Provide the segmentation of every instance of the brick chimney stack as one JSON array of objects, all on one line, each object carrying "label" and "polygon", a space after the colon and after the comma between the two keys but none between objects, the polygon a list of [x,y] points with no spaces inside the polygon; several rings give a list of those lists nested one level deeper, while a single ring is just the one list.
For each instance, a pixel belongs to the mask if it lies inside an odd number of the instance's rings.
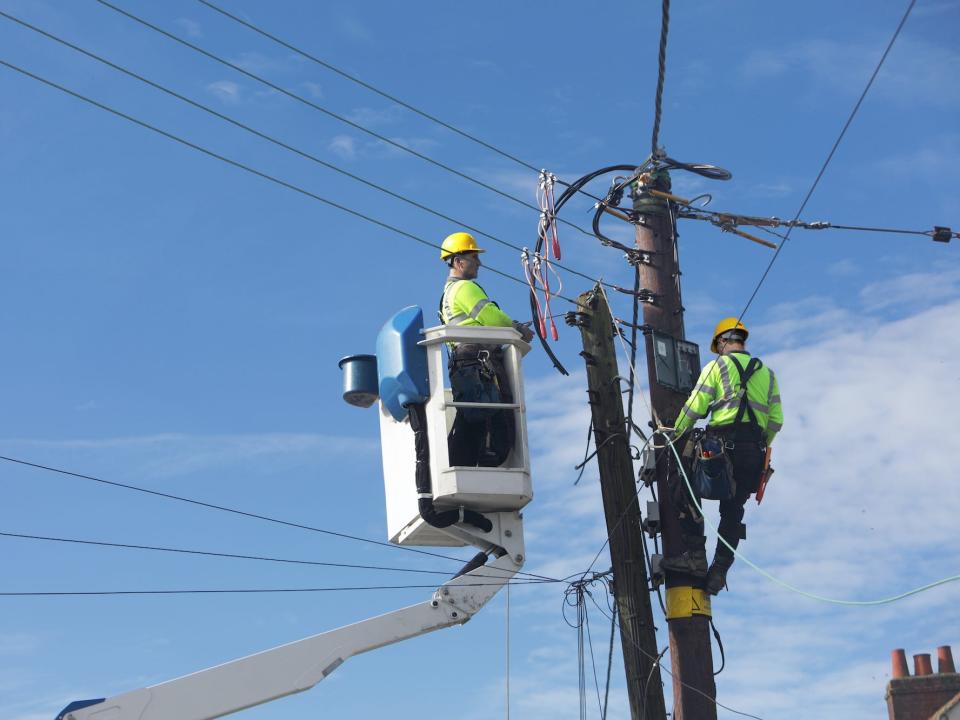
[{"label": "brick chimney stack", "polygon": [[939,720],[938,710],[949,703],[957,702],[960,697],[960,675],[956,671],[950,646],[940,646],[937,650],[938,672],[934,675],[930,654],[914,654],[914,675],[910,676],[904,649],[892,650],[892,678],[888,684],[886,692],[889,720]]}]

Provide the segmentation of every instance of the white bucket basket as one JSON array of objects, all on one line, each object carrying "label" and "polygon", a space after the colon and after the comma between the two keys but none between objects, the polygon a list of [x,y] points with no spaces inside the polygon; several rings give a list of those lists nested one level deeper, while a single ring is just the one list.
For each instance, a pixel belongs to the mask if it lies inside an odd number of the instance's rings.
[{"label": "white bucket basket", "polygon": [[[426,407],[433,499],[438,510],[461,508],[487,513],[519,510],[532,500],[532,494],[521,359],[531,348],[514,328],[439,326],[424,330],[424,339],[419,343],[427,352],[429,388],[430,394]],[[420,517],[415,479],[415,459],[414,436],[408,420],[398,422],[380,405],[380,419],[389,541],[402,545],[458,546],[467,544],[428,524]],[[447,440],[457,409],[464,407],[494,407],[508,409],[514,413],[515,438],[512,451],[501,467],[450,467]],[[503,345],[505,371],[509,380],[513,403],[454,403],[448,384],[447,362],[443,345],[448,342]]]}]

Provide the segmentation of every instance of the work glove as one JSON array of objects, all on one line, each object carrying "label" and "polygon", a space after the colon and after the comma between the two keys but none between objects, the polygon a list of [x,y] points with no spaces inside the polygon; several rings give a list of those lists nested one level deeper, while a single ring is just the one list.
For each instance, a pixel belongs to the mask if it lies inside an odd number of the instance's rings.
[{"label": "work glove", "polygon": [[531,328],[527,326],[527,325],[517,321],[512,321],[513,328],[519,332],[523,340],[528,343],[533,339],[534,334]]}]

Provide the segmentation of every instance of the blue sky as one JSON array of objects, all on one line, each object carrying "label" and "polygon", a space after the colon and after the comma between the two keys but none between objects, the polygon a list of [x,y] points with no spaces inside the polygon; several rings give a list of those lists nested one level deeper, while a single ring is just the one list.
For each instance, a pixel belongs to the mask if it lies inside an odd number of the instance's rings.
[{"label": "blue sky", "polygon": [[[0,304],[5,340],[0,445],[3,454],[371,538],[386,539],[376,417],[341,403],[339,357],[372,350],[377,329],[395,309],[416,303],[433,313],[445,270],[433,250],[237,170],[0,67],[4,250]],[[746,554],[774,574],[815,593],[859,600],[891,595],[957,572],[953,540],[958,506],[950,432],[959,394],[960,283],[955,247],[917,236],[797,231],[747,315],[755,351],[778,371],[786,413],[774,481],[762,508],[748,506]],[[604,165],[641,162],[649,150],[660,3],[632,3],[605,10],[580,3],[271,3],[223,2],[279,36],[567,180]],[[661,141],[676,159],[722,165],[735,175],[726,184],[675,173],[680,194],[713,193],[712,209],[792,217],[905,9],[902,2],[776,4],[733,0],[673,7]],[[421,600],[428,589],[329,595],[0,599],[0,718],[49,719],[68,701],[143,686]],[[765,718],[881,716],[891,648],[923,653],[960,641],[960,619],[951,585],[881,609],[818,604],[776,587],[740,563],[713,609],[728,654],[717,697],[728,706]],[[960,224],[960,55],[956,48],[960,2],[920,0],[805,214],[805,220],[916,229]],[[282,140],[518,245],[535,243],[536,213],[424,163],[172,43],[94,2],[2,1],[0,8]],[[455,564],[257,522],[4,464],[0,531],[435,570]],[[349,717],[420,718],[425,686],[437,702],[471,719],[504,712],[504,599],[500,597],[467,625],[353,659],[310,693],[247,711],[243,717],[284,720],[322,711]],[[0,57],[216,151],[437,243],[456,227],[263,142],[3,19]],[[123,7],[356,122],[533,203],[536,175],[341,79],[191,1],[121,2]],[[584,568],[604,540],[596,468],[572,486],[588,420],[578,334],[563,326],[557,350],[572,376],[558,377],[538,351],[526,361],[536,501],[527,509],[528,569],[559,577]],[[409,574],[303,567],[69,546],[0,538],[4,590],[17,591],[409,584]],[[574,717],[577,712],[576,638],[561,616],[561,587],[514,588],[510,620],[512,712],[519,718]],[[771,252],[693,220],[679,225],[688,334],[704,347],[715,319],[742,309]],[[619,254],[563,226],[564,261],[588,274],[626,285],[631,277]],[[487,272],[480,281],[509,313],[526,316],[524,288]],[[488,264],[519,276],[518,253],[489,243]],[[613,672],[611,719],[627,716],[620,665]],[[598,613],[591,617],[601,665],[608,626]],[[565,218],[587,227],[589,204],[570,202]],[[588,289],[583,279],[563,272],[565,295]],[[624,296],[611,298],[621,318],[630,313]],[[608,230],[626,241],[632,230],[612,224]]]}]

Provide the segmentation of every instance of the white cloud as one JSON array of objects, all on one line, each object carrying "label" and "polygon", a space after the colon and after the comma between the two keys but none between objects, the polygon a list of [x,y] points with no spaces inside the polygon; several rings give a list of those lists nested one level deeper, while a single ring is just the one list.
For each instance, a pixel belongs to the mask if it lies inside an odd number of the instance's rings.
[{"label": "white cloud", "polygon": [[175,24],[181,27],[187,36],[191,38],[201,38],[203,35],[201,27],[199,23],[190,19],[181,17],[175,20]]},{"label": "white cloud", "polygon": [[373,127],[394,124],[402,118],[403,108],[395,103],[383,108],[359,107],[352,110],[347,117],[354,122],[369,127]]},{"label": "white cloud", "polygon": [[256,52],[247,51],[242,53],[231,61],[242,68],[254,74],[263,75],[269,73],[287,73],[302,67],[306,61],[300,54],[290,53],[281,56],[267,55]]},{"label": "white cloud", "polygon": [[[870,42],[855,42],[820,39],[788,45],[777,49],[762,49],[751,53],[741,67],[741,73],[745,79],[757,82],[776,80],[791,72],[804,73],[821,88],[828,88],[846,93],[860,93],[880,58],[886,40],[878,38]],[[953,80],[960,72],[960,53],[955,48],[936,45],[927,40],[915,40],[907,35],[898,39],[876,81],[872,93],[899,104],[950,107],[960,103],[960,86]]]},{"label": "white cloud", "polygon": [[344,16],[339,19],[339,26],[342,34],[352,40],[363,43],[372,43],[375,39],[373,33],[369,28],[354,17]]},{"label": "white cloud", "polygon": [[39,638],[23,633],[16,633],[12,634],[0,634],[0,655],[16,655],[21,656],[33,652],[39,647],[40,643]]},{"label": "white cloud", "polygon": [[34,451],[68,453],[74,460],[83,452],[95,457],[105,453],[135,476],[162,477],[177,476],[241,463],[248,464],[258,460],[270,460],[275,463],[284,460],[289,462],[333,454],[350,456],[359,453],[375,452],[377,445],[374,440],[303,433],[278,433],[223,435],[192,435],[180,433],[165,433],[152,435],[91,439],[44,440],[7,438],[0,439],[0,443],[12,456],[29,455]]},{"label": "white cloud", "polygon": [[872,283],[864,287],[859,294],[867,310],[880,310],[895,306],[899,308],[908,307],[929,306],[960,294],[960,270],[952,269],[947,271],[938,273],[920,272],[904,274],[893,279]]},{"label": "white cloud", "polygon": [[322,99],[324,96],[323,90],[321,84],[310,81],[306,81],[302,84],[309,94],[315,99]]},{"label": "white cloud", "polygon": [[848,277],[860,273],[860,264],[851,259],[847,258],[835,262],[829,265],[826,270],[828,274],[837,277]]},{"label": "white cloud", "polygon": [[241,86],[237,83],[225,80],[220,80],[207,85],[207,90],[217,98],[227,104],[236,104],[240,102],[241,96]]},{"label": "white cloud", "polygon": [[357,152],[355,141],[352,137],[345,135],[336,135],[328,145],[328,149],[344,159],[352,159],[356,156]]}]

